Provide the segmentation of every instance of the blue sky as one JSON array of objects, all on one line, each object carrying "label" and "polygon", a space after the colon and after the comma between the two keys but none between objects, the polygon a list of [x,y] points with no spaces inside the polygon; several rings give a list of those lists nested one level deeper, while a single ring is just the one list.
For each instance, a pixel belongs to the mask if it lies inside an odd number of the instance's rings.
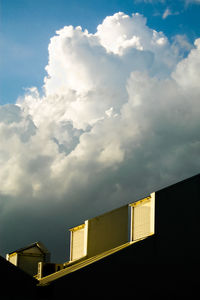
[{"label": "blue sky", "polygon": [[0,100],[0,104],[11,103],[15,103],[18,96],[23,95],[25,88],[35,86],[41,89],[43,83],[43,79],[46,73],[44,69],[48,62],[48,46],[50,38],[55,35],[55,31],[66,25],[80,26],[84,29],[87,28],[89,32],[94,33],[98,24],[102,22],[105,17],[120,11],[130,15],[136,12],[143,14],[147,19],[147,25],[152,28],[158,31],[162,31],[171,41],[176,34],[186,35],[191,44],[200,34],[200,1],[187,1],[181,0],[177,1],[153,0],[100,0],[102,1],[91,0],[0,0]]}]

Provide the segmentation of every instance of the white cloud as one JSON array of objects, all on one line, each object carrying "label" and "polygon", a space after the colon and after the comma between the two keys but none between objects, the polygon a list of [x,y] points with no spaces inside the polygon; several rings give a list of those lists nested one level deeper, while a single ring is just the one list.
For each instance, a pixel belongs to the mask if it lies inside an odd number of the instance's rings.
[{"label": "white cloud", "polygon": [[172,76],[181,87],[185,93],[189,94],[198,95],[199,91],[199,87],[200,69],[200,39],[197,39],[194,44],[196,46],[195,49],[192,49],[188,57],[179,63],[178,64],[175,71],[172,75]]},{"label": "white cloud", "polygon": [[[187,57],[181,60],[179,53],[180,43],[171,45],[165,35],[146,26],[146,20],[141,14],[134,14],[130,17],[121,12],[105,19],[98,27],[96,34],[91,34],[78,27],[67,26],[57,32],[50,42],[47,75],[44,81],[44,95],[40,96],[36,88],[29,89],[24,97],[18,100],[17,105],[0,106],[0,178],[1,182],[0,189],[1,199],[10,199],[4,203],[2,213],[5,225],[9,223],[11,213],[18,211],[21,220],[24,218],[18,208],[23,207],[27,214],[29,210],[38,211],[33,223],[39,218],[38,225],[42,223],[43,215],[46,215],[46,222],[51,222],[52,216],[58,216],[54,223],[73,222],[81,216],[86,219],[91,212],[92,216],[103,209],[109,209],[133,200],[138,196],[152,191],[198,172],[200,164],[199,157],[200,142],[199,131],[200,59],[199,40],[196,40],[195,45]],[[55,232],[60,227],[55,225]]]},{"label": "white cloud", "polygon": [[168,16],[172,16],[179,15],[179,12],[178,11],[172,12],[170,8],[167,7],[164,12],[162,16],[162,19],[166,19]]},{"label": "white cloud", "polygon": [[149,50],[158,53],[163,50],[168,43],[167,39],[162,32],[157,32],[153,30],[146,26],[146,20],[143,16],[138,13],[133,14],[131,18],[123,13],[122,12],[116,14],[112,16],[106,17],[102,24],[98,26],[96,36],[98,36],[102,45],[106,48],[107,51],[115,54],[122,55],[126,52],[131,49],[136,49],[140,51],[144,50],[145,51]]},{"label": "white cloud", "polygon": [[174,52],[178,55],[183,57],[188,55],[189,51],[190,52],[192,48],[193,50],[194,45],[191,44],[188,40],[187,36],[185,34],[181,35],[178,34],[173,37],[173,42],[172,47],[174,48]]},{"label": "white cloud", "polygon": [[169,16],[173,14],[172,13],[170,9],[168,8],[167,7],[162,16],[163,19],[165,19]]}]

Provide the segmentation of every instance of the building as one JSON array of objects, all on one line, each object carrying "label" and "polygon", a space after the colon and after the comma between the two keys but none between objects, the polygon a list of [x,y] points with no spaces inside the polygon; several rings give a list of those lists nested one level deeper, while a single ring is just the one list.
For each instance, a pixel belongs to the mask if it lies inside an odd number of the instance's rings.
[{"label": "building", "polygon": [[142,239],[150,235],[154,234],[155,202],[155,193],[153,193],[149,196],[136,202],[126,205],[114,210],[86,221],[82,224],[71,229],[70,230],[71,234],[70,249],[70,261],[74,261],[83,257],[88,258],[92,257],[111,249],[115,248],[124,244]]},{"label": "building", "polygon": [[44,245],[40,242],[36,242],[34,243],[29,245],[23,248],[21,248],[10,253],[6,255],[6,259],[11,263],[18,267],[30,275],[34,276],[37,275],[38,271],[38,263],[40,262],[44,262],[49,263],[50,261],[50,254],[49,252]]},{"label": "building", "polygon": [[37,300],[43,299],[40,296],[41,292],[37,290],[40,289],[37,287],[38,281],[34,278],[13,264],[8,261],[4,258],[0,256],[0,275],[1,299],[10,300],[20,299],[21,300],[34,300],[39,299]]},{"label": "building", "polygon": [[[59,273],[56,264],[40,264],[39,273],[37,278],[40,280],[40,284],[44,285],[79,269],[103,258],[150,236],[154,234],[155,220],[155,193],[152,193],[150,196],[132,203],[128,204],[116,209],[91,219],[85,221],[84,224],[79,225],[70,229],[70,260],[62,265],[64,266],[59,265]],[[47,276],[42,276],[44,274]]]},{"label": "building", "polygon": [[200,231],[200,174],[197,175],[156,192],[155,219],[155,227],[157,250],[156,256],[159,261],[170,262],[189,263],[193,262],[198,263],[200,262],[200,245],[199,241]]},{"label": "building", "polygon": [[198,293],[199,279],[196,275],[200,265],[200,244],[198,240],[200,235],[200,174],[158,191],[145,198],[84,222],[85,223],[71,229],[71,242],[70,261],[63,264],[64,268],[39,280],[41,289],[46,289],[46,295],[51,289],[51,294],[60,295],[66,290],[76,296],[94,297],[94,289],[99,297],[110,296],[114,297],[120,294],[127,296],[133,295],[137,300],[152,296],[157,299],[189,298]]},{"label": "building", "polygon": [[146,299],[152,297],[156,299],[194,299],[199,293],[199,281],[198,272],[200,265],[200,245],[199,241],[200,231],[200,174],[151,194],[145,198],[128,204],[109,212],[86,221],[82,224],[70,229],[70,259],[61,265],[40,263],[37,287],[38,299],[57,299],[66,294],[76,297],[113,297],[121,295],[138,299]]}]

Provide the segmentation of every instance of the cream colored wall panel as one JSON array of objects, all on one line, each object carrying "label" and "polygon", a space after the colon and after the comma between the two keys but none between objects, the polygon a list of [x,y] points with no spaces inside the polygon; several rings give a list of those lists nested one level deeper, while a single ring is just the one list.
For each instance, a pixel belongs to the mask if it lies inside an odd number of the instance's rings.
[{"label": "cream colored wall panel", "polygon": [[17,266],[17,263],[18,255],[16,252],[15,254],[9,255],[7,256],[7,260],[11,263]]},{"label": "cream colored wall panel", "polygon": [[150,235],[151,231],[151,205],[150,201],[148,202],[134,207],[133,210],[133,240],[135,240],[140,239],[149,235]]},{"label": "cream colored wall panel", "polygon": [[82,228],[71,232],[72,236],[71,255],[71,260],[75,260],[80,258],[84,256],[85,254],[85,246],[84,248],[85,241],[84,243],[85,237],[85,229],[84,227]]}]

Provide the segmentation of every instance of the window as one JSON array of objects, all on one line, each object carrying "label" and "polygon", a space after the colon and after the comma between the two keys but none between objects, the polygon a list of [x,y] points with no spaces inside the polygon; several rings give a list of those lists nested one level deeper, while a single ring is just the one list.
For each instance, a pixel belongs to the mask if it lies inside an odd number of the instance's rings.
[{"label": "window", "polygon": [[85,224],[78,226],[72,229],[71,230],[71,260],[75,260],[80,258],[84,256],[85,254]]},{"label": "window", "polygon": [[154,195],[151,196],[131,204],[132,208],[132,236],[131,238],[133,241],[144,238],[154,233]]}]

